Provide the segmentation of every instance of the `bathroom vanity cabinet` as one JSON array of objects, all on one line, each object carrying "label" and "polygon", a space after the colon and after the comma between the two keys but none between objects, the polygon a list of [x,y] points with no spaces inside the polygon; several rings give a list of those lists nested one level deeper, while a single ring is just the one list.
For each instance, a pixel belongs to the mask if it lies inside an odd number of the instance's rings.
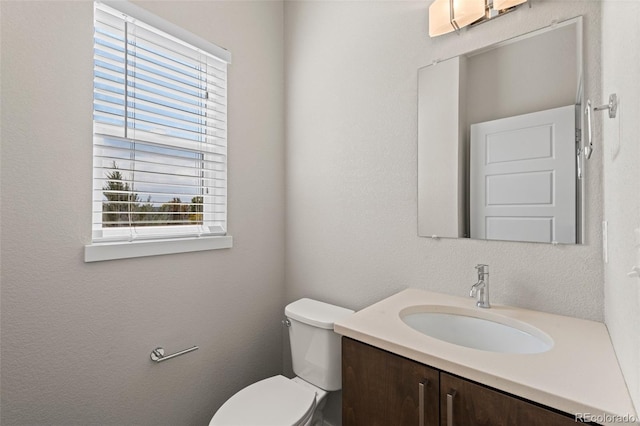
[{"label": "bathroom vanity cabinet", "polygon": [[388,352],[343,336],[342,344],[343,406],[343,426],[387,426],[391,425],[450,426],[471,426],[475,425],[490,426],[524,425],[531,426],[567,426],[576,424],[574,417],[542,406]]},{"label": "bathroom vanity cabinet", "polygon": [[[342,337],[343,411],[343,426],[357,426],[421,425],[430,426],[439,424],[439,371],[435,369],[348,338]],[[421,423],[420,415],[425,416]]]}]

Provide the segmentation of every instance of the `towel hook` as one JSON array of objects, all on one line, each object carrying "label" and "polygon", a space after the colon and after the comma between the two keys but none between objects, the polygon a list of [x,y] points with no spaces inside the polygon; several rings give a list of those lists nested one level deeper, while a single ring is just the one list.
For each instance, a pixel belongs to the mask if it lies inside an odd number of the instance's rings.
[{"label": "towel hook", "polygon": [[[585,110],[587,131],[587,142],[583,149],[584,154],[587,159],[590,159],[593,152],[592,125],[591,114],[592,106],[591,101],[587,98]],[[614,93],[609,95],[609,103],[604,105],[593,107],[593,111],[600,111],[609,110],[609,118],[615,118],[617,114],[618,102],[617,95]]]},{"label": "towel hook", "polygon": [[618,104],[617,95],[614,93],[609,96],[609,103],[601,106],[594,107],[594,111],[599,111],[608,110],[609,112],[609,118],[616,118]]}]

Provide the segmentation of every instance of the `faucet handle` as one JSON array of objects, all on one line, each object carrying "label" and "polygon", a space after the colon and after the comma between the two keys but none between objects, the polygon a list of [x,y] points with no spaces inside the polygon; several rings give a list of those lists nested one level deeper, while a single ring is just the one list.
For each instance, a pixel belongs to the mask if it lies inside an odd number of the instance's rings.
[{"label": "faucet handle", "polygon": [[478,274],[488,274],[488,269],[489,265],[485,264],[477,264],[474,268],[478,270]]}]

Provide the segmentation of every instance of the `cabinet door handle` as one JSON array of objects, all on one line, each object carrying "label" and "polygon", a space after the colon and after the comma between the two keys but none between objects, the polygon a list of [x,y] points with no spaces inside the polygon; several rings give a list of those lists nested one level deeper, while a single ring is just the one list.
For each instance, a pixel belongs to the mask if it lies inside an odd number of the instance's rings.
[{"label": "cabinet door handle", "polygon": [[453,419],[453,404],[454,396],[455,398],[457,392],[453,389],[451,389],[449,393],[447,395],[447,426],[454,426]]},{"label": "cabinet door handle", "polygon": [[425,426],[425,389],[429,379],[425,379],[418,383],[419,391],[419,426]]}]

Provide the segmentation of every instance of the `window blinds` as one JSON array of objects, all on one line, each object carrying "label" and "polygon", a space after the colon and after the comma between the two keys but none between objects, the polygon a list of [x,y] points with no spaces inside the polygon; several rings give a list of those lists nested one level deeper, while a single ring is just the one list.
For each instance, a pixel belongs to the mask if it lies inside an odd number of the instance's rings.
[{"label": "window blinds", "polygon": [[93,232],[94,240],[113,240],[203,235],[222,235],[226,233],[227,175],[227,57],[212,54],[102,4],[96,2],[94,34],[94,121]]}]

